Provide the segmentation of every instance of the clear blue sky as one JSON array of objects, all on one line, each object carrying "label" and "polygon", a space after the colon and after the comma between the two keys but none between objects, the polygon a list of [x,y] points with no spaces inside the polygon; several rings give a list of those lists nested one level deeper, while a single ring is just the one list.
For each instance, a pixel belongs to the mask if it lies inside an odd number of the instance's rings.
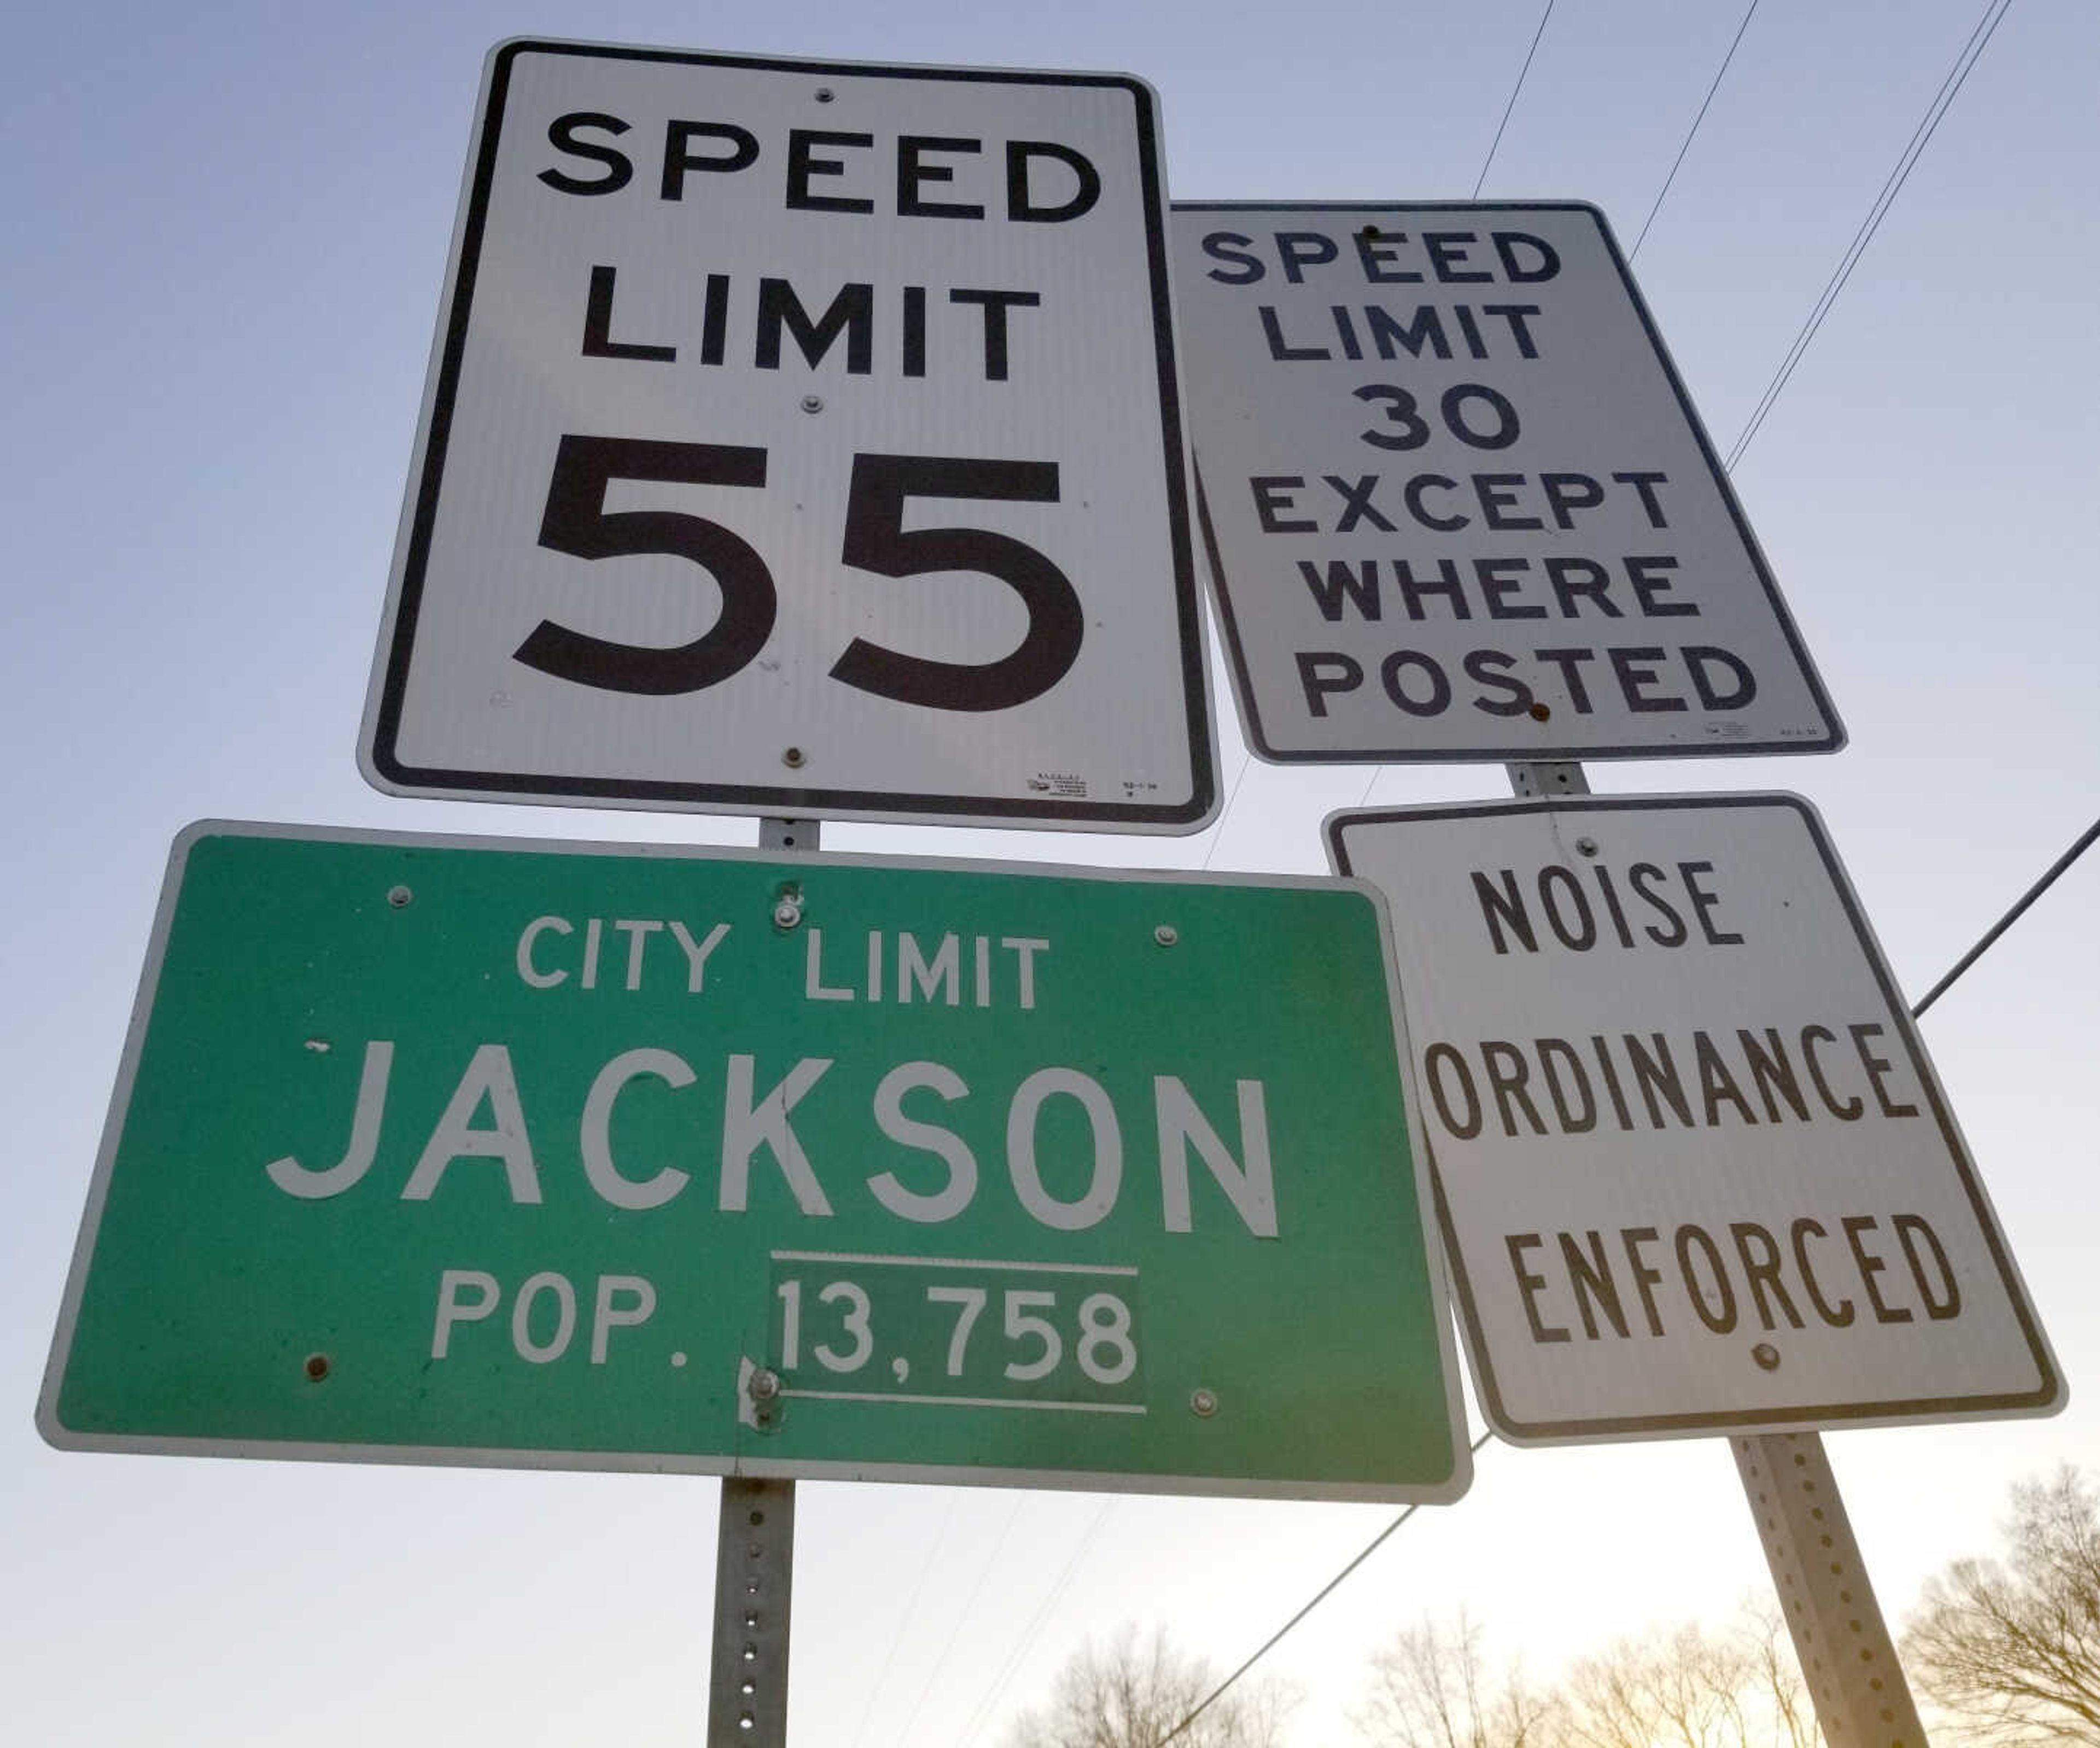
[{"label": "clear blue sky", "polygon": [[[1185,199],[1435,199],[1471,193],[1540,9],[1312,0],[1283,12],[1089,2],[1042,10],[815,5],[765,15],[613,1],[591,9],[219,4],[184,9],[87,2],[19,15],[5,67],[7,569],[8,902],[1,920],[9,1207],[0,1247],[0,1686],[11,1737],[29,1743],[684,1742],[703,1719],[716,1489],[707,1481],[83,1456],[46,1450],[29,1419],[169,841],[205,815],[427,829],[748,844],[752,822],[461,806],[385,798],[363,784],[352,757],[483,53],[520,33],[823,57],[1134,71],[1162,93],[1172,193]],[[2018,0],[1736,477],[1740,495],[1853,739],[1835,757],[1593,767],[1599,789],[1798,788],[1820,806],[1904,986],[1923,991],[2096,814],[2092,529],[2100,346],[2093,320],[2100,17],[2071,0]],[[810,1485],[801,1490],[792,1728],[805,1744],[990,1741],[1085,1633],[1157,1618],[1222,1667],[1235,1662],[1389,1517],[1365,1508]],[[1891,1617],[1947,1559],[1989,1547],[2009,1483],[2066,1461],[2099,1463],[2100,1307],[2091,1285],[2100,856],[2083,864],[1926,1018],[1924,1031],[2071,1385],[2055,1420],[1835,1434],[1829,1441],[1871,1569]],[[1740,428],[1981,11],[1981,0],[1766,0],[1636,267],[1691,392],[1723,449]],[[1296,1740],[1339,1741],[1369,1647],[1427,1610],[1466,1605],[1536,1673],[1649,1621],[1725,1612],[1764,1572],[1725,1445],[1704,1441],[1552,1453],[1488,1447],[1462,1504],[1421,1514],[1273,1662],[1309,1689]],[[1741,4],[1601,0],[1556,10],[1483,192],[1593,201],[1636,235],[1743,12]],[[1253,766],[1215,834],[1176,841],[836,827],[827,848],[1286,872],[1320,870],[1319,819],[1334,806],[1502,793],[1495,767],[1304,770]],[[1244,757],[1220,688],[1224,779]]]}]

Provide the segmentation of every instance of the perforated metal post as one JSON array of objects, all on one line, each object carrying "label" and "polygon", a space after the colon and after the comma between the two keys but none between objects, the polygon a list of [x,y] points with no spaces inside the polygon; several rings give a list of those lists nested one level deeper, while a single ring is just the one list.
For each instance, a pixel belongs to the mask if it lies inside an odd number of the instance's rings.
[{"label": "perforated metal post", "polygon": [[[707,1748],[786,1748],[796,1483],[731,1476],[721,1482]],[[760,823],[759,848],[814,851],[820,848],[821,822],[814,819],[766,817]]]},{"label": "perforated metal post", "polygon": [[1799,1661],[1826,1741],[1833,1748],[1925,1748],[1925,1733],[1860,1552],[1820,1435],[1808,1432],[1737,1437],[1730,1441]]},{"label": "perforated metal post", "polygon": [[707,1748],[784,1748],[786,1737],[795,1482],[730,1477],[722,1481]]},{"label": "perforated metal post", "polygon": [[[1811,1432],[1736,1437],[1731,1442],[1802,1671],[1829,1748],[1926,1748],[1925,1734],[1855,1541],[1820,1436]],[[1575,761],[1533,761],[1506,766],[1513,794],[1526,798],[1590,793],[1583,767]]]},{"label": "perforated metal post", "polygon": [[1528,798],[1590,792],[1582,766],[1576,761],[1511,762],[1505,766],[1515,796]]},{"label": "perforated metal post", "polygon": [[765,817],[761,822],[759,847],[762,849],[779,849],[814,851],[819,848],[822,822],[817,819]]}]

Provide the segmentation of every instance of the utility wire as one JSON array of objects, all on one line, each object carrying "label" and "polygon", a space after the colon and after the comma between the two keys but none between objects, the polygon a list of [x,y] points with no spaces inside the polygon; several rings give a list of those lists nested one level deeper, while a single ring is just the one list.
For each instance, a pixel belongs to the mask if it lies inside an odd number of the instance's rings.
[{"label": "utility wire", "polygon": [[1688,130],[1628,256],[1629,264],[1636,258],[1719,88],[1761,0],[1751,0],[1731,44]]},{"label": "utility wire", "polygon": [[1249,753],[1243,755],[1242,762],[1216,822],[1210,844],[1201,865],[1201,871],[1208,871],[1223,840],[1225,828],[1243,782],[1252,763],[1252,754]]},{"label": "utility wire", "polygon": [[[1556,0],[1547,0],[1533,38],[1499,121],[1472,192],[1472,198],[1477,199],[1498,152],[1508,123],[1524,85]],[[1202,870],[1208,869],[1223,839],[1224,828],[1251,760],[1250,753],[1243,762],[1220,813],[1211,842],[1202,864]],[[1374,784],[1382,771],[1382,767],[1374,770],[1371,783]],[[1368,784],[1360,807],[1368,801],[1370,788]],[[1751,9],[1754,12],[1758,0],[1753,0]],[[1681,150],[1679,156],[1680,163],[1684,152]],[[1727,64],[1724,61],[1722,71],[1725,73]],[[1712,93],[1710,90],[1707,100],[1710,103]],[[1670,174],[1674,177],[1676,170],[1674,165]],[[1742,33],[1739,29],[1737,38],[1739,42]],[[1705,108],[1703,105],[1700,114],[1703,117]],[[1686,149],[1690,142],[1688,135]],[[1732,45],[1729,54],[1732,58]],[[1698,125],[1695,120],[1694,131]],[[1661,203],[1658,196],[1657,207]],[[1647,232],[1643,226],[1643,236]]]},{"label": "utility wire", "polygon": [[[1914,1019],[1922,1014],[2018,920],[2020,916],[2100,837],[2100,819],[2097,819],[1910,1010]],[[1160,1740],[1162,1746],[1180,1736],[1207,1710],[1302,1621],[1420,1508],[1411,1504],[1363,1548],[1312,1597]],[[1476,1455],[1492,1435],[1484,1432],[1469,1448]]]},{"label": "utility wire", "polygon": [[2100,836],[2100,820],[2096,820],[1929,991],[1912,1009],[1912,1017],[1921,1017],[2026,911]]},{"label": "utility wire", "polygon": [[871,1685],[851,1748],[859,1748],[876,1702],[893,1665],[906,1626],[915,1613],[924,1587],[946,1541],[956,1506],[951,1494],[934,1541],[929,1548],[908,1602],[896,1620],[890,1644],[876,1682]]},{"label": "utility wire", "polygon": [[[1918,158],[2010,6],[2010,0],[1992,0],[1849,249],[1723,466],[1732,470],[1767,414]],[[1160,1748],[1176,1740],[1413,1516],[1420,1506],[1410,1505],[1364,1547],[1286,1622],[1160,1739]],[[1910,1010],[1913,1019],[1922,1016],[2100,836],[2100,820],[2096,820]],[[1636,254],[1759,2],[1753,1],[1633,249]],[[1553,8],[1549,1],[1473,192],[1477,198]],[[1493,1434],[1485,1432],[1468,1447],[1476,1455]]]},{"label": "utility wire", "polygon": [[[2100,819],[2097,819],[1911,1009],[1913,1019],[1922,1014],[2018,920],[2020,916],[2100,837]],[[1160,1740],[1162,1747],[1179,1736],[1349,1576],[1420,1508],[1411,1505],[1374,1538],[1293,1616]],[[1492,1434],[1485,1432],[1470,1446],[1471,1453],[1478,1454]]]},{"label": "utility wire", "polygon": [[[1211,1706],[1359,1567],[1374,1552],[1420,1509],[1419,1503],[1410,1505],[1250,1657],[1158,1741],[1160,1748],[1179,1737]],[[1484,1432],[1469,1446],[1469,1454],[1478,1454],[1493,1433]]]},{"label": "utility wire", "polygon": [[1015,1502],[986,1559],[977,1581],[958,1615],[944,1647],[896,1740],[900,1747],[912,1741],[911,1726],[935,1686],[964,1624],[974,1618],[975,1605],[1026,1499],[1025,1495]]},{"label": "utility wire", "polygon": [[2012,0],[1991,0],[1872,206],[1868,214],[1723,464],[1731,472],[1752,441],[1839,295],[1923,151],[2010,7]]},{"label": "utility wire", "polygon": [[1503,112],[1471,197],[1477,200],[1502,139],[1503,135],[1524,84],[1555,2],[1548,0],[1533,40]]},{"label": "utility wire", "polygon": [[975,1741],[981,1725],[1032,1644],[1044,1619],[1067,1588],[1118,1501],[1113,1495],[1101,1507],[1067,1560],[1057,1579],[1039,1605],[1014,1648],[999,1669],[992,1683],[967,1719],[960,1735],[960,1748],[968,1748]]}]

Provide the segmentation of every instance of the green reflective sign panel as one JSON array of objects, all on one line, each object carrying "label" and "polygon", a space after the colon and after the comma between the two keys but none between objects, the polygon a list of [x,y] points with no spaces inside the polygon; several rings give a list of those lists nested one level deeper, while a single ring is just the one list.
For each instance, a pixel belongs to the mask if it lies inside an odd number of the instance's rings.
[{"label": "green reflective sign panel", "polygon": [[66,1447],[1396,1499],[1456,1498],[1470,1478],[1436,1253],[1427,1245],[1383,900],[1357,883],[363,834],[208,823],[178,841],[39,1413],[45,1436]]}]

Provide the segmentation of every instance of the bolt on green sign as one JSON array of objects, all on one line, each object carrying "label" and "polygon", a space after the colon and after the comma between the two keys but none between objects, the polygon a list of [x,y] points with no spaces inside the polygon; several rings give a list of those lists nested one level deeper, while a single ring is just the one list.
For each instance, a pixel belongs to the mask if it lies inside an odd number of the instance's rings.
[{"label": "bolt on green sign", "polygon": [[355,833],[207,823],[178,841],[38,1413],[47,1439],[83,1449],[1101,1487],[1317,1498],[1454,1499],[1470,1479],[1437,1256],[1424,1240],[1422,1152],[1401,1089],[1405,1051],[1382,899],[1357,883]]}]

